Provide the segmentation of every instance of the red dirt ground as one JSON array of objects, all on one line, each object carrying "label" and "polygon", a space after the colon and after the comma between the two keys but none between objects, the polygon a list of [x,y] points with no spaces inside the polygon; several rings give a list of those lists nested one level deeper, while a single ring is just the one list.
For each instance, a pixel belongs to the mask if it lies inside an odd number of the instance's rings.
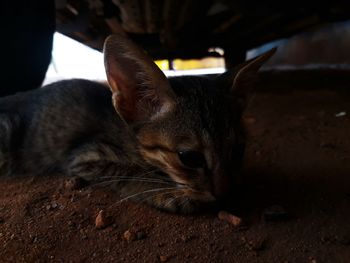
[{"label": "red dirt ground", "polygon": [[[126,202],[116,205],[117,195],[107,189],[87,187],[81,190],[68,190],[63,187],[64,178],[57,176],[38,178],[0,178],[0,262],[250,262],[291,262],[323,263],[350,262],[350,90],[346,91],[350,78],[339,81],[338,75],[318,73],[272,75],[267,73],[264,78],[264,88],[255,95],[246,113],[249,138],[244,171],[244,181],[238,193],[229,200],[230,212],[243,218],[247,227],[235,227],[218,219],[216,214],[204,214],[187,216],[164,213],[143,205]],[[263,210],[274,205],[279,205],[289,212],[289,219],[275,222],[264,221]],[[112,218],[112,223],[104,229],[95,229],[95,217],[101,208]],[[141,239],[127,242],[122,236],[126,230],[142,233]],[[349,115],[335,117],[338,112],[345,112]]]}]

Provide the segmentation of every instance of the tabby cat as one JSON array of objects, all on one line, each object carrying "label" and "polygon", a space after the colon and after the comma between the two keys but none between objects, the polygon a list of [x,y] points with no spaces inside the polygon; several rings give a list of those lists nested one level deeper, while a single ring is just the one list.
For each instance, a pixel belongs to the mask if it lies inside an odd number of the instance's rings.
[{"label": "tabby cat", "polygon": [[72,177],[80,177],[92,183],[103,183],[115,185],[122,198],[141,201],[165,210],[186,213],[194,211],[225,196],[238,176],[242,159],[245,139],[241,123],[241,115],[244,107],[245,95],[251,78],[265,61],[274,54],[273,50],[245,63],[237,69],[215,77],[186,76],[167,79],[143,50],[124,36],[114,35],[107,38],[104,48],[105,64],[109,86],[85,80],[67,80],[58,82],[37,90],[6,97],[0,99],[0,174],[45,174],[53,172],[60,172]]}]

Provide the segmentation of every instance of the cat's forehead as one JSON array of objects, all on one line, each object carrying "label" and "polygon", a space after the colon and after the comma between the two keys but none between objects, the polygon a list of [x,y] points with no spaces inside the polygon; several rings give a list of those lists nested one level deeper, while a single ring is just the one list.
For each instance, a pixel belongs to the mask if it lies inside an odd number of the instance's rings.
[{"label": "cat's forehead", "polygon": [[224,89],[221,83],[210,77],[200,76],[185,76],[183,77],[178,77],[169,79],[172,88],[177,97],[179,108],[187,114],[192,114],[194,119],[198,114],[207,114],[211,112],[213,107],[215,108],[217,103],[223,103],[224,97]]},{"label": "cat's forehead", "polygon": [[205,97],[209,98],[210,95],[217,95],[225,93],[227,89],[226,84],[222,79],[215,76],[207,76],[191,76],[173,77],[168,79],[172,88],[177,96],[184,98],[190,98],[195,99],[201,97]]},{"label": "cat's forehead", "polygon": [[200,128],[212,130],[214,125],[215,125],[223,119],[225,119],[225,115],[229,113],[228,107],[229,107],[236,102],[228,92],[227,82],[224,82],[219,78],[212,76],[186,76],[184,77],[180,77],[169,79],[172,88],[177,96],[178,102],[176,109],[176,115],[185,122],[188,122],[186,126],[197,125],[198,127],[200,121]]}]

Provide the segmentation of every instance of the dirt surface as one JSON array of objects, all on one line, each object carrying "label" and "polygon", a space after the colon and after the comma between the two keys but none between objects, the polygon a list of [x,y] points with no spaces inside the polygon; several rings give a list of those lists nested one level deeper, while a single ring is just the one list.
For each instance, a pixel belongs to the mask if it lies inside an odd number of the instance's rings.
[{"label": "dirt surface", "polygon": [[[350,91],[346,91],[348,81],[344,80],[345,84],[319,81],[322,76],[298,82],[294,75],[291,83],[287,75],[286,79],[280,78],[275,82],[273,77],[266,78],[264,91],[257,93],[247,109],[246,118],[249,140],[245,161],[244,180],[238,191],[228,202],[229,212],[242,218],[245,224],[237,227],[219,219],[216,214],[204,214],[187,216],[164,213],[143,205],[129,202],[117,203],[118,195],[104,188],[86,188],[75,190],[64,187],[64,178],[57,176],[41,178],[0,178],[0,262],[251,262],[307,262],[311,263],[332,262],[350,262]],[[102,225],[95,227],[95,217],[103,209]]]}]

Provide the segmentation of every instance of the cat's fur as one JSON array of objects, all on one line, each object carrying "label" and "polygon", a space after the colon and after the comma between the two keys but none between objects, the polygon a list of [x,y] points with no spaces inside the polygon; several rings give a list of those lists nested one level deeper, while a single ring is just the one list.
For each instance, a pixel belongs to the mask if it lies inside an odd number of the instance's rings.
[{"label": "cat's fur", "polygon": [[[123,198],[131,197],[136,200],[143,201],[162,209],[180,212],[191,212],[199,208],[201,204],[214,201],[226,194],[239,172],[245,139],[241,123],[243,88],[251,73],[256,72],[263,62],[272,55],[272,51],[242,65],[236,72],[228,73],[218,77],[183,77],[167,79],[144,52],[129,40],[121,36],[111,36],[105,43],[105,61],[110,90],[105,85],[85,80],[71,80],[58,82],[38,90],[7,97],[0,99],[0,174],[9,174],[61,172],[69,176],[77,176],[93,182],[115,183]],[[181,162],[178,152],[194,151],[201,154],[206,161],[202,167],[187,167]]]}]

